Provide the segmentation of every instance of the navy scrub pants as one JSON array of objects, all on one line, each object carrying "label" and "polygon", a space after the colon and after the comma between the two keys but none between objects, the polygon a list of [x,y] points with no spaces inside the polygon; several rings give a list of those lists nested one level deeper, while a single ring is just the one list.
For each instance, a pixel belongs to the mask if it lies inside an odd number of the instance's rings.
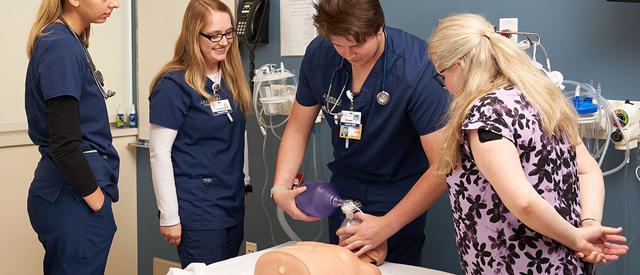
[{"label": "navy scrub pants", "polygon": [[30,191],[28,197],[27,207],[31,224],[44,248],[45,252],[43,266],[45,275],[61,275],[65,274],[82,275],[104,274],[106,264],[109,251],[116,229],[110,198],[105,192],[105,201],[103,206],[99,211],[94,213],[82,199],[73,194],[67,186],[63,186],[57,200],[53,203]]},{"label": "navy scrub pants", "polygon": [[182,268],[186,268],[191,263],[204,263],[208,265],[216,262],[225,260],[237,256],[244,236],[244,221],[233,226],[216,230],[182,230],[181,241],[177,248]]}]

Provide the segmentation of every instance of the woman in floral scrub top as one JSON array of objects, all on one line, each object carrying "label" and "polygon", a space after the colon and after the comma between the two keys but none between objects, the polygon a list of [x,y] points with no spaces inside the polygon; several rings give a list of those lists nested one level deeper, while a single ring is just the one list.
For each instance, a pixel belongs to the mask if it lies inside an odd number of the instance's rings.
[{"label": "woman in floral scrub top", "polygon": [[462,268],[466,274],[594,274],[592,263],[602,263],[616,259],[628,251],[625,245],[613,243],[627,241],[619,234],[622,229],[601,226],[604,191],[602,174],[597,164],[585,148],[577,132],[575,112],[559,90],[533,65],[528,56],[507,39],[494,32],[492,27],[482,16],[463,14],[442,19],[433,34],[429,46],[429,54],[439,72],[433,77],[455,96],[449,111],[446,139],[438,169],[446,177],[453,211],[457,242]]}]

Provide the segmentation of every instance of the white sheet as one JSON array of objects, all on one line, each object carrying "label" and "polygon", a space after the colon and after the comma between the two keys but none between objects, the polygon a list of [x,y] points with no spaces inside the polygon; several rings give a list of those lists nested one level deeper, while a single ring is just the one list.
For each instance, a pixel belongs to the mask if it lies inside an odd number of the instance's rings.
[{"label": "white sheet", "polygon": [[[192,263],[183,270],[181,269],[171,268],[167,275],[226,275],[253,274],[255,264],[260,256],[264,253],[275,248],[295,244],[291,241],[274,247],[253,253],[240,256],[212,264],[207,266],[201,263]],[[386,262],[381,266],[379,267],[383,275],[446,275],[450,273],[419,267]]]}]

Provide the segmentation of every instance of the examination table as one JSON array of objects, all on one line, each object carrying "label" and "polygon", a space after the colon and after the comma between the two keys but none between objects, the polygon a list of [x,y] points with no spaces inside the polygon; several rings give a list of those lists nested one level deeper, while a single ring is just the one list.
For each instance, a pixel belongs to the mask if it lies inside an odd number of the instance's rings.
[{"label": "examination table", "polygon": [[[192,263],[184,269],[171,268],[167,275],[252,275],[257,260],[262,254],[276,248],[294,244],[295,242],[291,241],[268,249],[236,257],[223,261],[207,265],[200,263]],[[379,269],[383,275],[446,275],[450,273],[414,266],[385,262]]]}]

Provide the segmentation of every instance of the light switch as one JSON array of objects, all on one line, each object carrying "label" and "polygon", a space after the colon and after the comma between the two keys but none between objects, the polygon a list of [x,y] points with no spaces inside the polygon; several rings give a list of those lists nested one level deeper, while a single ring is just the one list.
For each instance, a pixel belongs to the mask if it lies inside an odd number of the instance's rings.
[{"label": "light switch", "polygon": [[[518,30],[518,18],[500,18],[499,21],[499,31],[503,31],[507,30],[511,32],[517,32]],[[510,39],[515,43],[519,42],[518,41],[518,35],[513,34]]]}]

